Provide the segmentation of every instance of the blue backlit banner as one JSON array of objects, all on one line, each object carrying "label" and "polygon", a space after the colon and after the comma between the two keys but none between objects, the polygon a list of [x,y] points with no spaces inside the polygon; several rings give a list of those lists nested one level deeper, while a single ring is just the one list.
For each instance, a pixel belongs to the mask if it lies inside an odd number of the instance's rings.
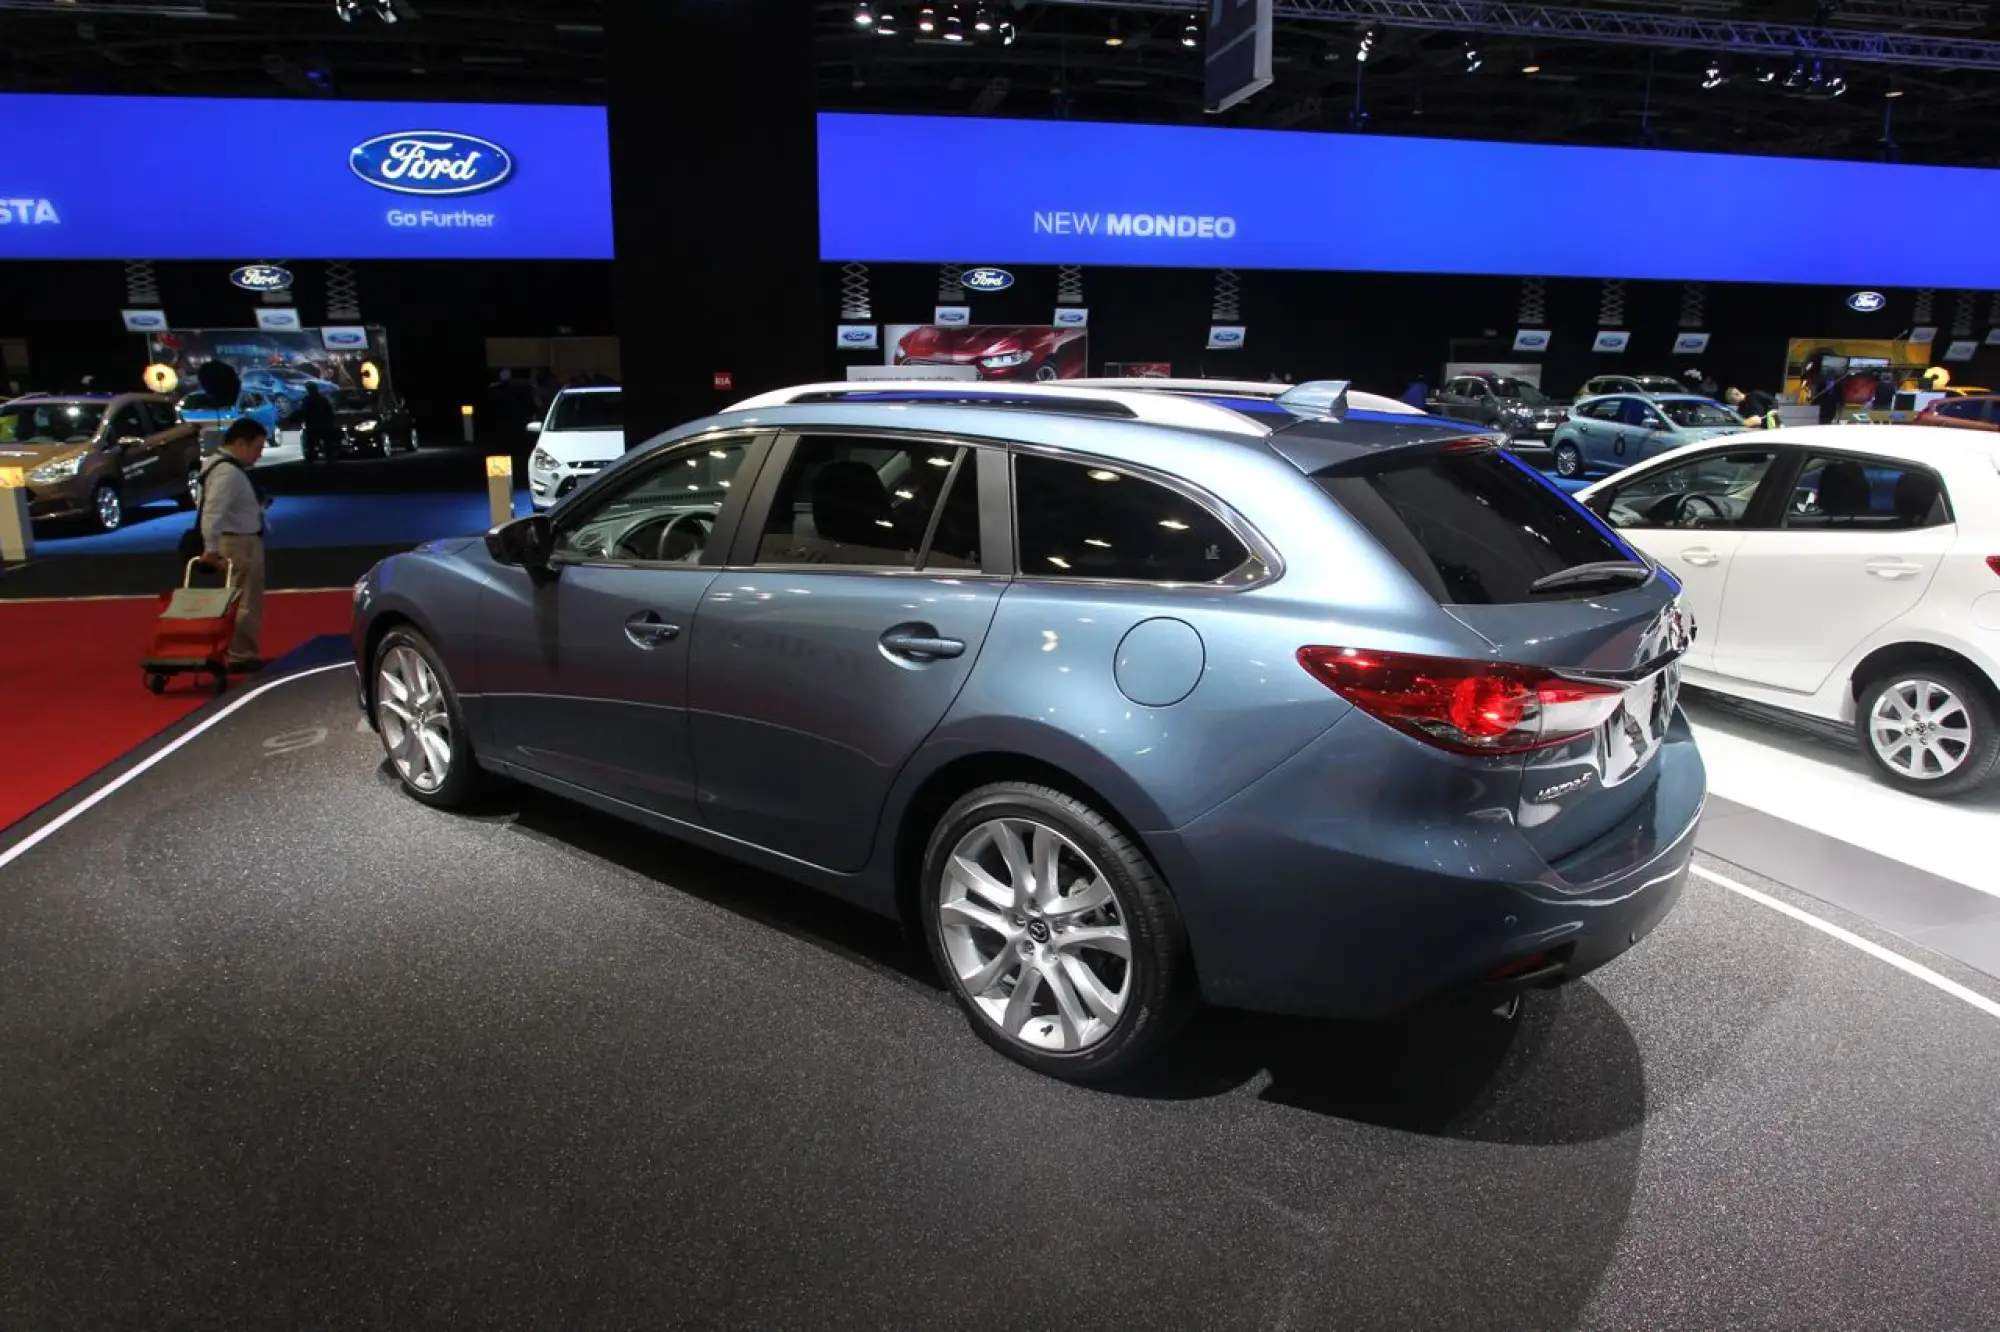
[{"label": "blue backlit banner", "polygon": [[272,100],[0,95],[8,147],[0,155],[0,259],[607,259],[613,256],[606,113],[597,107]]},{"label": "blue backlit banner", "polygon": [[1944,200],[1953,217],[2000,217],[2000,171],[1276,131],[827,113],[819,117],[821,258],[837,261],[1165,266],[1629,278],[1914,287],[2000,288],[2000,248],[1982,243],[1937,245],[1913,221]]}]

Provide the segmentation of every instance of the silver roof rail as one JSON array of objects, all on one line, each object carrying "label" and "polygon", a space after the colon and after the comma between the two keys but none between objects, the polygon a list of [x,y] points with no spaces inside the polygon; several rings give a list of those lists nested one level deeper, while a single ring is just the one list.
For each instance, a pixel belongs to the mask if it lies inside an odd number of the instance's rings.
[{"label": "silver roof rail", "polygon": [[739,412],[811,402],[901,401],[904,405],[979,406],[982,399],[999,404],[1047,401],[1051,411],[1060,411],[1065,404],[1118,408],[1122,417],[1150,424],[1261,437],[1270,434],[1269,426],[1226,407],[1168,393],[1077,387],[1073,381],[1059,384],[920,379],[904,381],[882,380],[842,381],[800,385],[756,395],[732,405],[727,411]]},{"label": "silver roof rail", "polygon": [[[1130,377],[1065,380],[1064,385],[1104,389],[1165,394],[1204,394],[1263,399],[1313,412],[1332,412],[1330,407],[1312,405],[1314,398],[1323,389],[1331,397],[1330,385],[1346,385],[1348,381],[1311,381],[1298,385],[1252,381]],[[1400,415],[1426,415],[1423,411],[1394,398],[1349,389],[1346,393],[1345,408]]]}]

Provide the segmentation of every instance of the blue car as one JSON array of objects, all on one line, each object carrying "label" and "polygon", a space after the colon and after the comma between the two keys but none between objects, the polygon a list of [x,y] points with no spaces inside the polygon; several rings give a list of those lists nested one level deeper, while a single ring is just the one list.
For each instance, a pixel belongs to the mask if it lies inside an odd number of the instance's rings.
[{"label": "blue car", "polygon": [[652,439],[544,513],[384,559],[357,584],[353,631],[359,701],[406,792],[431,806],[461,806],[495,775],[545,789],[899,919],[919,934],[977,1034],[1011,1058],[1064,1079],[1102,1080],[1158,1055],[1197,1000],[1283,1013],[1378,1019],[1436,1002],[1516,1013],[1521,991],[1569,982],[1614,959],[1659,924],[1681,893],[1705,791],[1704,768],[1677,705],[1679,662],[1690,641],[1677,584],[1486,434],[1423,416],[1359,410],[1335,393],[1300,404],[1049,385],[814,385],[764,396]]},{"label": "blue car", "polygon": [[261,367],[242,371],[240,377],[244,388],[258,391],[278,404],[282,416],[289,417],[305,399],[308,386],[316,385],[322,394],[330,395],[340,390],[337,384],[291,367]]},{"label": "blue car", "polygon": [[280,429],[281,407],[263,393],[245,386],[234,403],[220,404],[206,390],[198,390],[187,395],[178,403],[177,412],[182,421],[199,427],[204,446],[212,446],[218,443],[223,433],[235,420],[246,417],[258,421],[275,443]]},{"label": "blue car", "polygon": [[1732,410],[1703,396],[1679,394],[1616,394],[1584,399],[1576,404],[1551,438],[1555,472],[1566,480],[1607,474],[1687,444],[1744,431],[1747,424]]}]

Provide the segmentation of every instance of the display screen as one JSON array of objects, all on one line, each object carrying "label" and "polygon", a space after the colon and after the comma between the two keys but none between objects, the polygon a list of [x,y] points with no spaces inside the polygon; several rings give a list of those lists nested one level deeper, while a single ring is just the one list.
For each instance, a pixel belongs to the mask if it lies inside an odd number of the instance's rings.
[{"label": "display screen", "polygon": [[602,107],[75,96],[0,94],[0,120],[10,131],[0,162],[0,258],[91,259],[608,259],[613,255],[606,117]]},{"label": "display screen", "polygon": [[1959,217],[2000,216],[2000,171],[1266,130],[826,113],[818,117],[821,257],[830,261],[1161,266],[1695,280],[1891,287],[2000,288],[2000,248],[1911,243],[1911,200],[1943,199]]}]

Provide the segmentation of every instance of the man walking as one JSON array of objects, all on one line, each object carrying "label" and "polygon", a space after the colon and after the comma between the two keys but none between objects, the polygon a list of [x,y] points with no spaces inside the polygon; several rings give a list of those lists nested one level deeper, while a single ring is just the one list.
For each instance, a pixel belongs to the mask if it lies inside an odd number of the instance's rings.
[{"label": "man walking", "polygon": [[259,643],[265,586],[264,511],[268,503],[252,480],[249,469],[261,458],[267,442],[266,429],[254,419],[239,418],[228,427],[218,454],[205,466],[202,475],[201,529],[205,554],[229,560],[241,598],[234,635],[225,661],[230,672],[248,673],[260,669]]},{"label": "man walking", "polygon": [[307,461],[331,460],[337,430],[335,415],[331,402],[320,392],[317,384],[309,383],[300,409],[303,453]]}]

